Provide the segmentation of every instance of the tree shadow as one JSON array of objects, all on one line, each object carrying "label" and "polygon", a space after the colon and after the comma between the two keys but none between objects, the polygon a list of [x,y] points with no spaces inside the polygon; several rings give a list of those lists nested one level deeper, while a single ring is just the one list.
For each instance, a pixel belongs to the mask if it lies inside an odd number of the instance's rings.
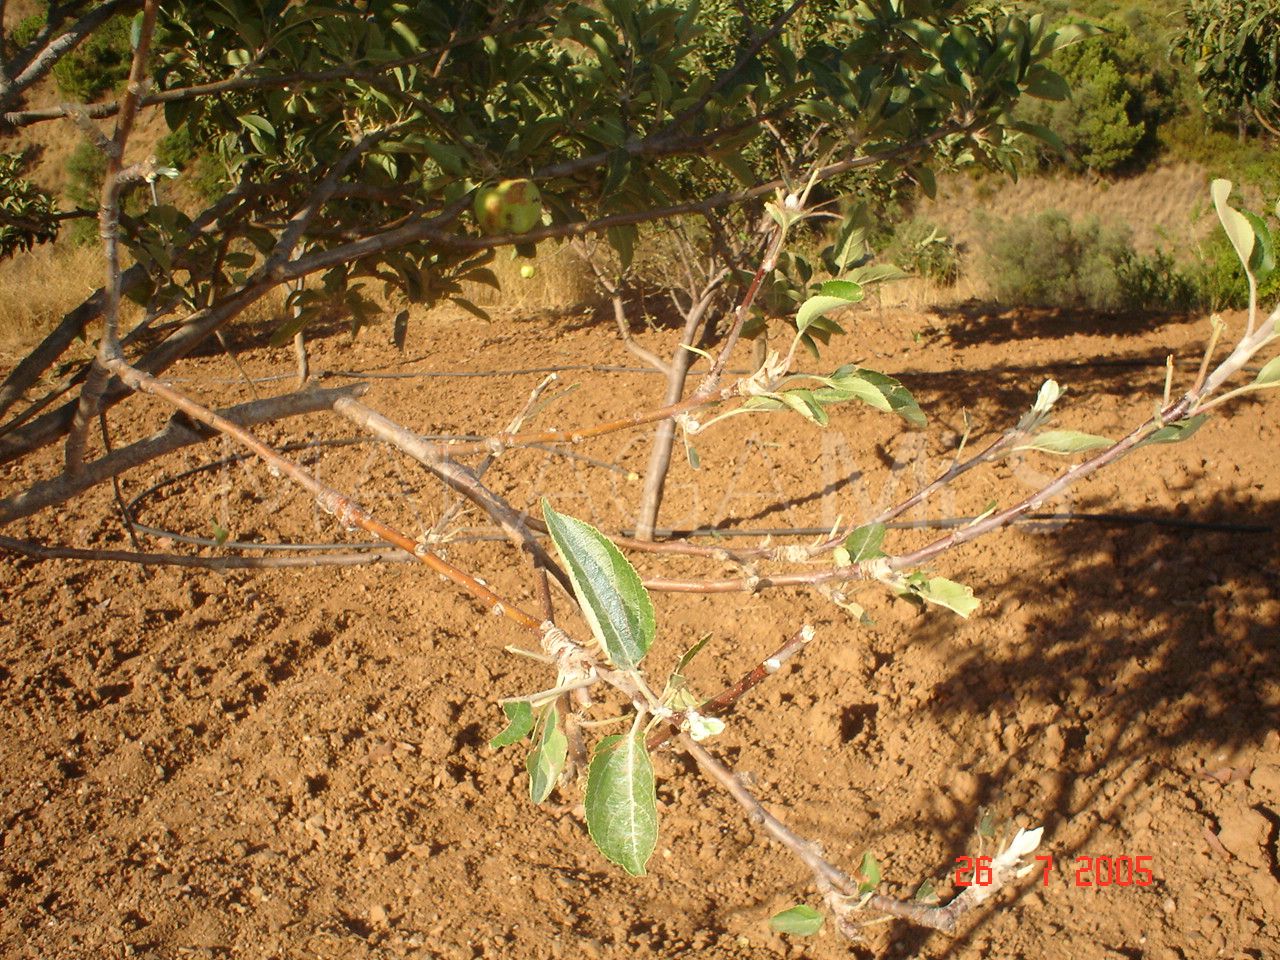
[{"label": "tree shadow", "polygon": [[934,306],[928,311],[942,322],[943,328],[936,336],[957,347],[970,347],[1033,339],[1055,339],[1083,335],[1101,335],[1135,339],[1149,337],[1152,328],[1203,322],[1200,314],[1180,312],[1154,314],[1149,309],[1106,312],[1085,308],[1036,307],[1008,306],[997,303],[970,299],[957,306]]},{"label": "tree shadow", "polygon": [[[1160,771],[1150,761],[1192,751],[1197,755],[1237,754],[1259,748],[1275,723],[1275,663],[1280,660],[1280,500],[1254,504],[1243,518],[1241,505],[1228,492],[1197,505],[1198,515],[1230,516],[1271,527],[1270,534],[1195,533],[1153,525],[1114,528],[1075,523],[1069,533],[1040,538],[1034,572],[1023,569],[983,588],[996,602],[986,616],[996,621],[1024,606],[1036,611],[1024,621],[1021,638],[958,650],[952,626],[933,616],[911,631],[910,644],[927,644],[944,654],[949,670],[932,686],[922,707],[942,725],[961,716],[999,715],[1016,731],[995,768],[986,770],[971,807],[1039,811],[1050,828],[1046,837],[1063,865],[1080,853],[1161,853],[1154,851],[1101,851],[1087,846],[1109,817],[1100,814],[1094,827],[1065,845],[1064,828],[1104,809],[1120,809],[1154,789]],[[963,849],[972,822],[964,818],[920,821],[951,849]],[[903,943],[918,951],[933,936],[928,931],[903,929]],[[982,919],[949,945],[952,951],[971,943],[986,923]],[[1048,710],[1054,719],[1021,723],[1018,718],[1043,715]],[[1030,778],[1030,769],[1050,771]],[[1056,600],[1046,608],[1046,593]]]}]

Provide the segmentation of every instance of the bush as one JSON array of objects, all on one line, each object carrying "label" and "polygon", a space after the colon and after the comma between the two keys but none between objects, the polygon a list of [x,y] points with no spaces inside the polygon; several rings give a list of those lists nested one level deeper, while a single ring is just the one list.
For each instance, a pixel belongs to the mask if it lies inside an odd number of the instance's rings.
[{"label": "bush", "polygon": [[1033,217],[1016,218],[1005,223],[981,223],[982,231],[992,238],[983,258],[983,271],[996,297],[1002,302],[1021,305],[1050,306],[1085,306],[1102,310],[1113,310],[1125,306],[1125,296],[1120,279],[1120,266],[1133,252],[1126,231],[1104,230],[1095,218],[1076,224],[1061,212],[1049,211]]},{"label": "bush", "polygon": [[76,49],[59,60],[53,68],[53,74],[61,94],[83,102],[92,101],[118,87],[128,76],[132,54],[130,36],[130,17],[118,16],[109,21],[100,29],[94,32]]},{"label": "bush", "polygon": [[[1238,257],[1225,234],[1215,231],[1211,238],[1197,250],[1198,261],[1190,270],[1190,281],[1194,287],[1196,303],[1207,309],[1242,309],[1248,306],[1248,283]],[[1258,284],[1259,303],[1270,304],[1280,298],[1280,271],[1275,271]]]},{"label": "bush", "polygon": [[[106,169],[106,155],[88,141],[80,143],[67,159],[66,168],[68,180],[67,195],[75,206],[84,209],[97,209]],[[98,239],[98,226],[95,218],[73,220],[68,227],[68,236],[73,243],[80,245],[95,243]]]},{"label": "bush", "polygon": [[8,40],[8,46],[11,51],[20,51],[32,42],[46,24],[46,16],[42,13],[37,13],[24,18],[10,32]]},{"label": "bush", "polygon": [[924,218],[917,217],[898,224],[883,254],[883,258],[912,274],[942,285],[952,285],[958,280],[960,272],[960,259],[958,247],[952,239],[944,235],[936,224]]},{"label": "bush", "polygon": [[[1173,116],[1175,109],[1173,68],[1162,69],[1157,65],[1163,54],[1136,36],[1126,24],[1107,21],[1107,32],[1055,53],[1054,65],[1071,87],[1071,98],[1064,101],[1028,101],[1018,112],[1028,120],[1048,127],[1060,135],[1070,152],[1069,164],[1103,174],[1138,165],[1151,158],[1158,148],[1158,127]],[[1056,153],[1042,151],[1041,161],[1050,164],[1060,161]]]},{"label": "bush", "polygon": [[1202,304],[1200,291],[1194,274],[1180,267],[1171,255],[1158,249],[1154,254],[1147,256],[1131,251],[1121,258],[1116,267],[1122,302],[1126,308],[1135,309],[1159,308],[1185,310]]},{"label": "bush", "polygon": [[225,175],[218,161],[207,153],[199,150],[190,127],[185,125],[163,137],[157,144],[156,155],[158,163],[175,168],[183,173],[182,181],[204,200],[211,201],[220,197],[226,188]]}]

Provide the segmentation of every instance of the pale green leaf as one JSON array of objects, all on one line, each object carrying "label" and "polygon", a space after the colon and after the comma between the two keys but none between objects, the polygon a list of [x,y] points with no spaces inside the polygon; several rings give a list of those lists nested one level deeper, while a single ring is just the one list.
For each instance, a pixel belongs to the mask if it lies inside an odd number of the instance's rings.
[{"label": "pale green leaf", "polygon": [[1031,450],[1060,455],[1068,455],[1108,447],[1113,443],[1106,437],[1068,430],[1047,431],[1034,437],[1026,444],[1016,447],[1017,450]]},{"label": "pale green leaf", "polygon": [[924,600],[949,609],[966,619],[979,607],[980,601],[975,598],[972,588],[941,577],[935,577],[915,586],[913,591]]},{"label": "pale green leaf", "polygon": [[704,635],[691,647],[681,656],[673,672],[675,675],[680,675],[688,665],[706,645],[709,641],[711,637],[710,633]]},{"label": "pale green leaf", "polygon": [[1211,193],[1218,217],[1243,266],[1248,271],[1255,240],[1255,235],[1253,227],[1245,216],[1230,206],[1228,201],[1232,188],[1232,182],[1224,179],[1214,179],[1211,185]]},{"label": "pale green leaf", "polygon": [[849,534],[844,543],[850,562],[861,562],[886,556],[881,548],[886,534],[886,526],[882,523],[872,523],[857,528]]},{"label": "pale green leaf", "polygon": [[641,730],[635,730],[629,734],[606,737],[598,746],[589,767],[584,805],[589,835],[605,857],[636,877],[644,875],[646,864],[656,847],[658,827],[654,773]]},{"label": "pale green leaf", "polygon": [[796,325],[799,332],[803,332],[817,319],[834,310],[845,307],[862,300],[862,290],[860,285],[850,281],[834,280],[822,283],[818,294],[807,299],[801,306],[796,316]]},{"label": "pale green leaf", "polygon": [[1178,443],[1192,436],[1208,419],[1208,414],[1199,414],[1192,417],[1166,424],[1145,438],[1136,446],[1140,447],[1149,444],[1159,444]]},{"label": "pale green leaf", "polygon": [[508,726],[500,733],[489,741],[489,747],[494,748],[501,748],[518,742],[526,737],[532,731],[534,724],[534,717],[531,704],[527,702],[503,703],[502,708],[508,719]]},{"label": "pale green leaf", "polygon": [[1264,365],[1255,378],[1254,384],[1264,385],[1280,383],[1280,356],[1277,356]]},{"label": "pale green leaf", "polygon": [[551,705],[543,718],[535,745],[527,759],[526,764],[530,779],[530,795],[535,805],[544,802],[553,790],[566,762],[568,745],[566,735],[558,729],[558,711]]},{"label": "pale green leaf", "polygon": [[858,871],[859,877],[859,892],[864,893],[869,893],[874,891],[881,881],[882,875],[880,866],[877,860],[871,852],[867,851],[863,855]]},{"label": "pale green leaf", "polygon": [[801,904],[777,913],[770,920],[769,924],[771,929],[778,933],[799,936],[810,936],[816,934],[822,927],[825,917],[818,911],[811,907]]},{"label": "pale green leaf", "polygon": [[637,572],[612,542],[592,526],[574,518],[558,514],[544,498],[542,502],[543,515],[554,544],[564,562],[585,619],[612,664],[620,669],[629,670],[638,666],[652,644],[656,629],[654,608]]},{"label": "pale green leaf", "polygon": [[941,901],[936,891],[936,887],[932,879],[926,879],[919,886],[913,898],[916,902],[922,903],[928,905],[935,905]]}]

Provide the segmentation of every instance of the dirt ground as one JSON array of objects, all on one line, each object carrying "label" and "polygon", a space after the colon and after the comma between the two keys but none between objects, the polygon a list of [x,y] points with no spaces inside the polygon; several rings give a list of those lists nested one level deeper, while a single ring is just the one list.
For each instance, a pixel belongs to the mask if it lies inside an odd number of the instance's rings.
[{"label": "dirt ground", "polygon": [[[697,691],[711,696],[806,621],[818,632],[809,649],[744,700],[712,750],[746,776],[766,804],[850,871],[868,849],[884,864],[884,890],[907,896],[928,877],[949,897],[957,856],[983,853],[977,826],[1043,825],[1055,866],[1046,885],[1038,872],[966,919],[955,937],[879,922],[854,946],[829,929],[808,940],[771,934],[767,918],[793,902],[818,902],[807,872],[783,849],[762,839],[730,799],[672,750],[658,756],[661,837],[647,877],[632,880],[600,858],[575,811],[576,786],[533,808],[519,750],[486,746],[503,722],[495,700],[551,685],[541,666],[503,651],[528,639],[419,567],[408,565],[218,572],[0,557],[0,948],[4,958],[174,958],[767,957],[1251,958],[1280,957],[1280,680],[1280,406],[1247,400],[1183,445],[1142,450],[1044,510],[1135,514],[1252,529],[1061,521],[1006,530],[940,558],[935,571],[974,586],[984,605],[967,623],[937,608],[922,613],[872,587],[857,594],[876,622],[865,628],[816,593],[656,597],[660,633],[648,666],[656,680],[699,635],[712,638],[690,672]],[[945,468],[968,410],[976,443],[1014,421],[1049,375],[1068,388],[1058,425],[1116,436],[1149,412],[1163,385],[1165,354],[1194,362],[1208,325],[1201,319],[1114,319],[973,308],[904,317],[863,311],[828,356],[899,374],[931,416],[927,431],[902,434],[897,421],[864,408],[841,409],[825,432],[780,414],[737,419],[699,440],[700,471],[678,458],[662,517],[666,526],[811,527],[862,515]],[[495,321],[438,315],[414,328],[403,356],[372,328],[354,346],[339,332],[313,344],[315,369],[381,373],[518,370],[558,365],[635,364],[606,327],[576,316]],[[128,498],[169,479],[135,506],[141,524],[207,538],[217,523],[236,541],[353,541],[302,496],[251,463],[176,475],[232,452],[210,442],[124,478]],[[612,529],[630,525],[649,434],[645,431],[582,443],[573,461],[539,450],[509,451],[488,474],[494,489],[524,508],[545,494],[557,508]],[[424,434],[484,433],[504,426],[542,375],[524,372],[484,377],[369,378],[368,404]],[[414,464],[374,444],[309,448],[295,454],[388,521],[420,534],[450,501]],[[580,425],[657,403],[662,385],[645,373],[572,370],[561,377],[580,386],[538,415],[541,425]],[[1034,454],[972,474],[910,519],[937,520],[1014,502],[1064,462]],[[108,485],[4,532],[71,546],[129,548]],[[505,544],[455,542],[448,557],[535,610],[534,584],[523,561]],[[226,356],[206,356],[173,370],[193,393],[216,405],[250,398]],[[1077,886],[1079,857],[1151,857],[1151,886]],[[261,434],[275,443],[355,436],[348,422],[328,414],[290,421]],[[111,415],[117,443],[157,429],[166,411],[141,398]],[[240,341],[240,361],[254,377],[290,371],[288,353]],[[0,473],[7,494],[52,471],[60,450]],[[724,575],[706,563],[632,555],[642,572]],[[894,553],[940,534],[929,529],[891,532]],[[143,536],[148,549],[186,549]]]}]

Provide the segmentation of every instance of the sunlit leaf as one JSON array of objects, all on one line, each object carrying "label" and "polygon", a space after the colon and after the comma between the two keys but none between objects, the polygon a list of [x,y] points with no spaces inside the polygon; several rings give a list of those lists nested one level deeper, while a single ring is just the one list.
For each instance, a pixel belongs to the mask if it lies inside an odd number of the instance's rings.
[{"label": "sunlit leaf", "polygon": [[966,619],[980,606],[980,602],[974,595],[972,588],[942,577],[935,577],[915,586],[913,592],[921,598],[929,602],[949,609]]},{"label": "sunlit leaf", "polygon": [[532,730],[534,726],[534,716],[531,704],[527,702],[503,703],[502,708],[508,719],[508,726],[500,733],[489,741],[489,746],[493,748],[501,748],[518,742],[526,737]]},{"label": "sunlit leaf", "polygon": [[869,893],[874,891],[882,879],[881,869],[877,860],[871,852],[867,851],[863,855],[858,871],[859,879],[859,892],[864,893]]},{"label": "sunlit leaf", "polygon": [[542,512],[554,545],[564,562],[585,619],[613,665],[624,670],[633,669],[639,664],[651,646],[656,631],[654,608],[637,572],[611,541],[592,526],[574,518],[558,514],[543,498]]},{"label": "sunlit leaf", "polygon": [[1112,441],[1106,437],[1075,431],[1060,430],[1056,431],[1047,431],[1032,438],[1025,444],[1015,447],[1016,450],[1032,450],[1059,455],[1067,455],[1104,448],[1111,445]]},{"label": "sunlit leaf", "polygon": [[658,827],[654,774],[641,729],[628,734],[610,736],[600,742],[590,763],[584,804],[589,835],[605,857],[633,875],[643,876],[646,865],[656,846]]},{"label": "sunlit leaf", "polygon": [[526,764],[530,779],[530,795],[535,805],[544,802],[553,790],[567,760],[567,739],[564,733],[558,729],[558,710],[550,704],[539,727],[535,744],[527,759]]},{"label": "sunlit leaf", "polygon": [[846,307],[861,300],[863,296],[861,286],[850,281],[834,280],[822,283],[818,294],[807,299],[801,306],[796,316],[796,324],[798,331],[803,332],[818,318],[834,310]]},{"label": "sunlit leaf", "polygon": [[844,546],[848,553],[850,562],[861,562],[886,556],[881,548],[886,534],[886,526],[882,523],[872,523],[857,528],[848,535],[844,542]]},{"label": "sunlit leaf", "polygon": [[1232,182],[1224,179],[1214,179],[1211,185],[1211,194],[1218,217],[1243,266],[1248,271],[1255,240],[1253,226],[1245,216],[1230,206],[1228,202],[1232,188]]},{"label": "sunlit leaf", "polygon": [[1199,414],[1192,417],[1166,424],[1145,438],[1136,446],[1140,447],[1149,444],[1161,444],[1178,443],[1192,436],[1208,419],[1208,414]]},{"label": "sunlit leaf", "polygon": [[1280,383],[1280,356],[1277,356],[1264,365],[1255,378],[1254,384],[1264,385]]},{"label": "sunlit leaf", "polygon": [[811,936],[819,932],[824,922],[824,916],[814,908],[801,904],[780,912],[771,917],[769,924],[771,929],[778,933],[799,936]]}]

